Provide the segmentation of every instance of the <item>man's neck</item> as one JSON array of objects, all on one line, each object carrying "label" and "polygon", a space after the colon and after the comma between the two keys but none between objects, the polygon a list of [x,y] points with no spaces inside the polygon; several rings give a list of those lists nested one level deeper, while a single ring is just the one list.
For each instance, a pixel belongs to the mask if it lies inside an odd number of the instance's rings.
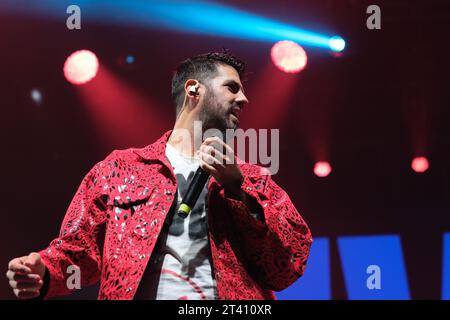
[{"label": "man's neck", "polygon": [[[184,156],[189,157],[194,157],[198,147],[201,145],[201,131],[199,137],[195,137],[194,122],[196,119],[189,115],[183,114],[177,119],[172,132],[167,142],[176,150]],[[194,139],[198,139],[197,143]]]}]

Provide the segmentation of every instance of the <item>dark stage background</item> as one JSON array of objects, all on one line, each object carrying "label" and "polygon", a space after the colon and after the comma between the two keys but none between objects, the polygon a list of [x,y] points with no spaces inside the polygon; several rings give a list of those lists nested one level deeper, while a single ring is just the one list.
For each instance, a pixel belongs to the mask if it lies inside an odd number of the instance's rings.
[{"label": "dark stage background", "polygon": [[[170,99],[170,81],[172,72],[179,61],[193,55],[226,47],[248,62],[249,77],[245,84],[250,102],[243,112],[241,121],[242,127],[280,128],[280,171],[273,177],[287,192],[310,226],[314,237],[330,238],[331,298],[348,299],[336,238],[342,236],[398,234],[401,238],[411,299],[441,299],[443,234],[450,231],[449,119],[450,93],[448,27],[450,23],[450,5],[448,1],[310,1],[232,1],[222,3],[281,21],[330,34],[340,34],[348,44],[341,57],[334,57],[325,50],[305,47],[309,60],[306,69],[298,74],[284,74],[273,66],[270,60],[271,43],[110,24],[99,24],[82,20],[82,29],[70,31],[66,29],[64,11],[60,20],[48,19],[35,15],[10,14],[0,10],[0,90],[2,151],[0,161],[2,212],[0,239],[0,265],[6,274],[9,259],[45,248],[57,234],[66,209],[82,178],[94,164],[115,149],[146,146],[172,127],[175,115]],[[67,56],[77,49],[89,49],[95,52],[101,63],[100,77],[105,69],[120,87],[136,93],[146,101],[147,112],[130,126],[113,123],[108,127],[116,139],[106,139],[105,127],[99,126],[86,105],[85,91],[95,88],[97,78],[84,86],[76,87],[65,80],[62,67]],[[374,31],[366,29],[366,7],[376,3],[382,10],[382,29]],[[319,157],[325,157],[334,166],[331,175],[323,180],[314,175],[312,168]],[[409,165],[415,155],[426,155],[430,161],[430,169],[421,175],[413,172]],[[280,106],[276,101],[267,102],[263,97],[276,95],[286,81],[295,82]],[[0,299],[14,298],[4,277],[0,282]],[[96,287],[77,292],[72,298],[96,298]],[[31,88],[39,88],[43,95],[42,104],[36,105],[30,98]],[[113,96],[103,102],[106,109],[111,104],[122,106],[128,101],[117,102]],[[124,64],[122,58],[130,53],[136,58],[132,65]]]}]

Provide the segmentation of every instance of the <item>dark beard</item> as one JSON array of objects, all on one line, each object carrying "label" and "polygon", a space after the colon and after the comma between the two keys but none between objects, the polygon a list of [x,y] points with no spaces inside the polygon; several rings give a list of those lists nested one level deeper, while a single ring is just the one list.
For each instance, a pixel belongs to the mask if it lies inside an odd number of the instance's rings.
[{"label": "dark beard", "polygon": [[199,120],[202,121],[202,128],[203,132],[209,129],[214,128],[219,130],[225,134],[226,129],[236,129],[237,127],[235,124],[230,122],[230,111],[228,110],[225,111],[219,104],[215,96],[211,92],[211,90],[207,90],[204,100],[204,106],[199,116]]}]

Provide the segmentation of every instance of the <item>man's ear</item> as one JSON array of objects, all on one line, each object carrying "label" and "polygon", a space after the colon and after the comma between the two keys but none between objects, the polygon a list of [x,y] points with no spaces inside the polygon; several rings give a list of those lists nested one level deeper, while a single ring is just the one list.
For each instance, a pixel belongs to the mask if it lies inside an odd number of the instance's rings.
[{"label": "man's ear", "polygon": [[193,97],[199,96],[197,95],[199,94],[198,90],[200,86],[199,82],[198,81],[193,79],[190,79],[186,81],[185,86],[185,91],[186,91],[188,96]]}]

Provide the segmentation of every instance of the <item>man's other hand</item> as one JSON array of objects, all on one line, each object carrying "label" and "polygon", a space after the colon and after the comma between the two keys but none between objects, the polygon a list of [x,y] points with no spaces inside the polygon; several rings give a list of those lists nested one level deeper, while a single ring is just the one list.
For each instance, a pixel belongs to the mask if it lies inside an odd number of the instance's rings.
[{"label": "man's other hand", "polygon": [[16,258],[11,260],[8,265],[8,270],[6,274],[10,285],[16,297],[20,299],[30,299],[38,297],[40,294],[40,290],[43,284],[46,268],[39,254],[34,252],[26,256]]}]

